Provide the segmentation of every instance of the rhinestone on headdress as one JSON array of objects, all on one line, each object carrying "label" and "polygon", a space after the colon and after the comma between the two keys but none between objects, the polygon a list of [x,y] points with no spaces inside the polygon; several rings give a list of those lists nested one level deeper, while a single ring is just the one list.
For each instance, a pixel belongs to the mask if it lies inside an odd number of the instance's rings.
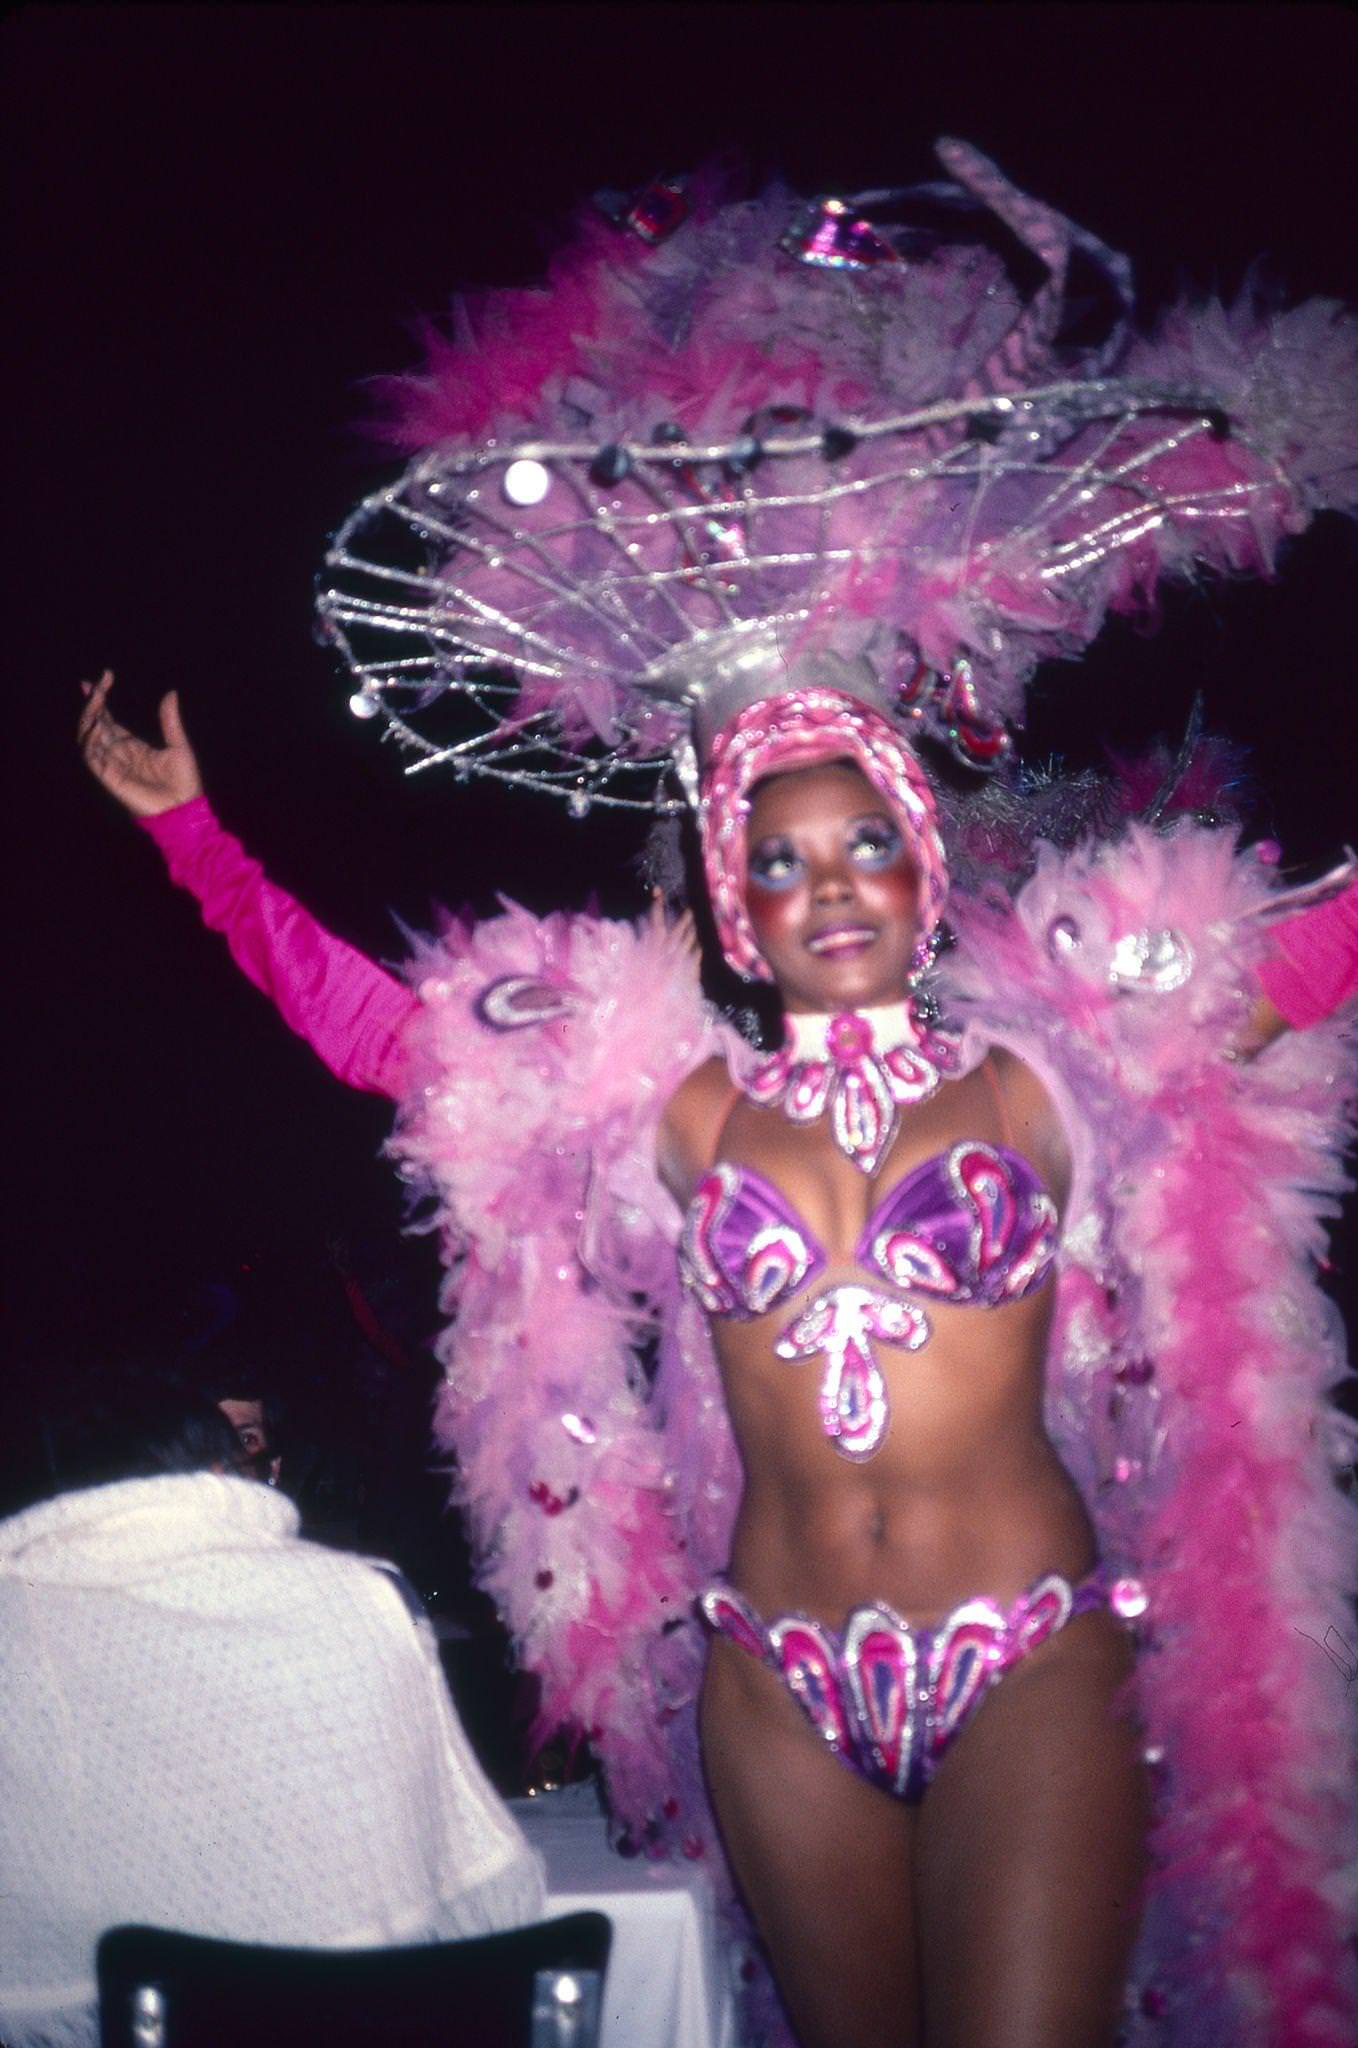
[{"label": "rhinestone on headdress", "polygon": [[687,218],[690,208],[682,179],[658,178],[630,195],[606,190],[595,195],[595,203],[601,213],[618,226],[628,228],[647,244],[656,245],[668,238]]},{"label": "rhinestone on headdress", "polygon": [[835,269],[868,269],[882,263],[894,263],[902,260],[889,241],[864,218],[856,216],[852,207],[836,197],[824,197],[814,202],[794,223],[782,239],[782,247],[804,263]]}]

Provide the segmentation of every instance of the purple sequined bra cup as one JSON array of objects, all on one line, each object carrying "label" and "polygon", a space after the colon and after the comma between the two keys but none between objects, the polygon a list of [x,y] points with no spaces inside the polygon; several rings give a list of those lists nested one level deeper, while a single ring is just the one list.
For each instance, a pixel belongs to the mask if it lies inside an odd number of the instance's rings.
[{"label": "purple sequined bra cup", "polygon": [[699,1608],[709,1627],[770,1667],[779,1676],[827,1748],[853,1772],[908,1804],[920,1800],[954,1738],[1002,1675],[1080,1614],[1107,1608],[1130,1620],[1145,1606],[1138,1581],[1118,1581],[1110,1590],[1098,1569],[1075,1585],[1055,1572],[1041,1578],[1007,1608],[984,1595],[966,1600],[932,1626],[911,1626],[884,1602],[857,1606],[839,1631],[799,1613],[765,1622],[741,1595],[720,1581],[700,1595]]},{"label": "purple sequined bra cup", "polygon": [[[889,1422],[889,1404],[873,1341],[917,1351],[931,1336],[930,1318],[910,1295],[961,1305],[993,1306],[1025,1296],[1043,1284],[1056,1253],[1057,1207],[1029,1162],[1007,1146],[964,1139],[908,1171],[873,1210],[855,1247],[856,1262],[899,1292],[852,1284],[834,1286],[815,1296],[775,1339],[776,1354],[791,1362],[820,1355],[825,1361],[819,1393],[822,1427],[841,1455],[861,1460],[879,1449]],[[824,1249],[780,1191],[754,1168],[720,1161],[699,1183],[686,1215],[680,1246],[682,1276],[709,1315],[750,1320],[784,1305],[819,1277],[828,1262]]]}]

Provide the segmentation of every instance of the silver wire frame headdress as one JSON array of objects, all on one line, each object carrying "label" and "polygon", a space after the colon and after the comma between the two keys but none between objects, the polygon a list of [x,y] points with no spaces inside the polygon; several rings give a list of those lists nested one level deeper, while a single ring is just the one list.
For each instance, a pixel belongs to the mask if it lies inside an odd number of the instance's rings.
[{"label": "silver wire frame headdress", "polygon": [[[434,766],[553,794],[581,816],[595,803],[669,813],[697,796],[694,720],[709,736],[741,705],[788,687],[790,669],[824,651],[856,667],[864,699],[907,735],[940,737],[973,767],[1003,760],[1037,662],[1082,651],[1112,609],[1145,601],[1162,575],[1271,568],[1280,541],[1324,506],[1358,504],[1358,350],[1353,319],[1325,300],[1266,317],[1247,303],[1174,307],[1151,339],[1133,333],[1127,261],[1012,186],[972,148],[942,142],[950,183],[809,204],[780,189],[747,203],[717,204],[700,188],[664,182],[586,222],[544,291],[505,292],[457,307],[452,341],[432,336],[428,372],[396,382],[405,440],[420,449],[399,481],[367,497],[336,533],[319,596],[320,621],[352,671],[354,714],[381,718],[415,773]],[[1111,298],[1114,314],[1098,344],[1075,348],[1065,336],[1070,271],[1080,261]],[[998,225],[1043,265],[1044,282],[1025,300],[984,238]],[[943,214],[949,232],[920,229],[920,208]]]}]

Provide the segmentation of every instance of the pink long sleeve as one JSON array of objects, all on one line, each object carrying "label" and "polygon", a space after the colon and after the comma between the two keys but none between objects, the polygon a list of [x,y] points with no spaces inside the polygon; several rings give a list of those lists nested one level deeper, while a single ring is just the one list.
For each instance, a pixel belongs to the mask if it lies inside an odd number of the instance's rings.
[{"label": "pink long sleeve", "polygon": [[1322,1021],[1358,992],[1358,882],[1351,883],[1337,896],[1274,926],[1269,935],[1275,951],[1257,969],[1262,988],[1279,1013],[1295,1028],[1304,1028]]},{"label": "pink long sleeve", "polygon": [[197,896],[206,925],[224,934],[232,955],[245,974],[273,1001],[287,1025],[307,1042],[336,1076],[351,1086],[397,1098],[406,1078],[405,1029],[418,1004],[414,995],[364,955],[329,933],[292,897],[267,879],[262,869],[220,825],[202,796],[141,822],[166,859],[172,880]]}]

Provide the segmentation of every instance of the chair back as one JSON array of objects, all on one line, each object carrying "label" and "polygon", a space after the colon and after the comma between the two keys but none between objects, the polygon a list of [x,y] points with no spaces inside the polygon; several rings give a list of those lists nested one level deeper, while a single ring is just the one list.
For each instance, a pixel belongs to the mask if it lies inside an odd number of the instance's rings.
[{"label": "chair back", "polygon": [[241,1944],[146,1927],[119,1927],[103,1935],[97,1953],[102,2048],[338,2048],[595,2048],[612,1925],[602,1913],[583,1912],[494,1935],[413,1947],[369,1950],[295,1949]]}]

